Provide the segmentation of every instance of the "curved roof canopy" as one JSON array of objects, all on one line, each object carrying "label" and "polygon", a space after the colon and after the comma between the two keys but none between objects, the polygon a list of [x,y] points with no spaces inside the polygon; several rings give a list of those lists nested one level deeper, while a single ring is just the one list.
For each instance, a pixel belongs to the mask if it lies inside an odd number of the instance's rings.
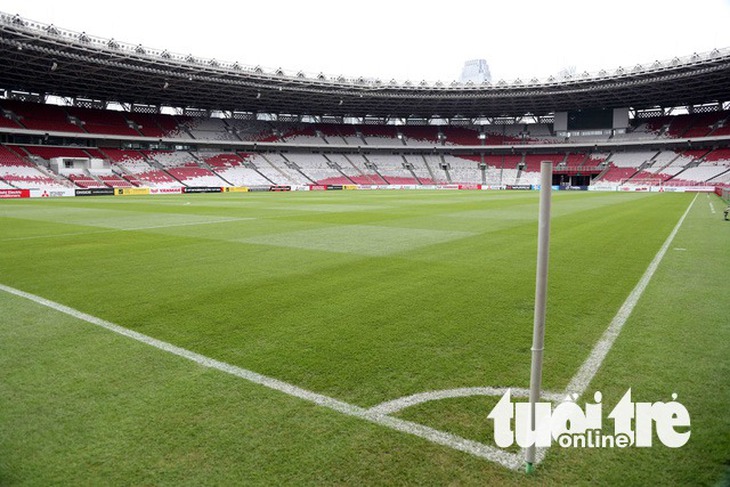
[{"label": "curved roof canopy", "polygon": [[649,65],[576,75],[571,78],[505,82],[479,85],[382,82],[378,80],[289,74],[282,71],[268,72],[261,69],[179,55],[69,31],[0,13],[0,88],[76,98],[139,104],[248,112],[322,116],[383,117],[463,117],[467,118],[532,115],[539,116],[561,111],[629,107],[636,109],[696,105],[730,100],[730,48]]}]

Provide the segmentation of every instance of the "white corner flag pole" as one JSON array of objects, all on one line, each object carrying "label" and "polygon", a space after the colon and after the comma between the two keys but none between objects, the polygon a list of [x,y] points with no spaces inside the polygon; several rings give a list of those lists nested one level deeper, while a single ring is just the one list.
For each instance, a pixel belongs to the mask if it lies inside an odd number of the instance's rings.
[{"label": "white corner flag pole", "polygon": [[[538,245],[533,335],[529,401],[531,414],[531,430],[536,432],[535,404],[540,398],[545,325],[547,286],[551,208],[552,172],[552,162],[544,161],[541,164],[541,181],[539,211]],[[536,451],[534,443],[526,450],[526,473],[533,473]]]}]

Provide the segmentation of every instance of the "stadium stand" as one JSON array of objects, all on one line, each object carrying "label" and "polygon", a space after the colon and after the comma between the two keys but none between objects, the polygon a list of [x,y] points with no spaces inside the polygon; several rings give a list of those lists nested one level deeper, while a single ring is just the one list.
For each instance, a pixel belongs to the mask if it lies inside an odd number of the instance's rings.
[{"label": "stadium stand", "polygon": [[15,151],[5,146],[0,146],[0,179],[7,185],[17,188],[28,189],[37,188],[44,189],[65,188],[74,187],[74,184],[70,181],[54,174],[44,167],[33,163],[20,155],[22,149],[16,148]]},{"label": "stadium stand", "polygon": [[[572,137],[569,142],[585,144],[578,150],[567,148],[534,152],[522,149],[508,155],[461,156],[409,153],[407,148],[479,146],[521,145],[566,142],[564,137],[552,134],[550,125],[542,123],[517,123],[476,127],[413,125],[354,125],[326,123],[300,123],[179,116],[39,104],[1,99],[0,128],[46,130],[57,132],[102,134],[132,140],[148,137],[190,141],[240,142],[257,141],[307,145],[317,149],[310,151],[235,152],[235,146],[225,150],[134,150],[115,147],[65,147],[24,144],[6,149],[26,163],[12,167],[37,167],[32,175],[23,169],[26,179],[67,187],[126,187],[144,185],[168,187],[188,185],[242,186],[332,184],[481,184],[504,185],[537,183],[541,160],[551,160],[556,170],[568,175],[583,172],[592,175],[594,184],[692,185],[724,183],[730,162],[726,149],[618,149],[610,153],[593,153],[585,148],[586,141],[634,141],[730,135],[730,111],[658,116],[634,120],[626,133]],[[63,176],[53,173],[48,163],[54,157],[97,158],[111,162],[110,173],[74,173]],[[396,153],[321,151],[328,146],[362,148],[373,146],[393,147]]]},{"label": "stadium stand", "polygon": [[193,139],[208,140],[232,140],[234,141],[241,140],[233,129],[227,125],[225,121],[221,119],[211,118],[207,119],[203,118],[198,118],[190,121],[187,125],[187,129]]},{"label": "stadium stand", "polygon": [[79,120],[83,130],[89,133],[128,136],[141,136],[139,132],[130,126],[122,112],[110,110],[99,110],[75,107],[66,107],[67,112],[73,117]]},{"label": "stadium stand", "polygon": [[79,126],[71,122],[69,116],[66,112],[63,107],[53,105],[21,102],[10,100],[0,100],[0,106],[6,111],[23,127],[32,130],[36,130],[54,132],[62,132],[79,133],[84,131]]}]

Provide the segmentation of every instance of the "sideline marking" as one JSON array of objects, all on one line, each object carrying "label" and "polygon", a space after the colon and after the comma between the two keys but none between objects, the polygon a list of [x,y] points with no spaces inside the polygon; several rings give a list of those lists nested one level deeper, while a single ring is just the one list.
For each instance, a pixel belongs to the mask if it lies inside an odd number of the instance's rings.
[{"label": "sideline marking", "polygon": [[54,234],[23,237],[19,237],[2,239],[2,241],[18,241],[35,239],[72,236],[88,235],[109,233],[131,231],[140,231],[152,229],[170,228],[174,227],[193,226],[209,224],[224,223],[236,221],[241,221],[254,220],[257,218],[252,217],[248,218],[238,218],[213,221],[208,221],[189,223],[164,225],[141,227],[136,227],[112,229],[87,232],[80,232],[61,234]]},{"label": "sideline marking", "polygon": [[716,211],[714,206],[712,202],[709,202],[710,209],[712,214],[716,214]]},{"label": "sideline marking", "polygon": [[[224,372],[347,415],[361,419],[422,438],[434,443],[492,461],[512,470],[520,470],[524,463],[524,449],[518,454],[509,453],[501,449],[409,421],[389,416],[378,411],[387,409],[386,405],[417,396],[440,399],[448,397],[461,397],[450,393],[479,389],[486,391],[497,391],[501,388],[469,388],[423,393],[386,402],[368,409],[353,405],[243,368],[219,361],[123,327],[58,303],[11,287],[0,284],[0,290],[31,301],[183,358],[203,366]],[[572,393],[583,394],[594,377],[655,272],[682,224],[700,193],[698,192],[666,240],[635,287],[625,301],[593,350],[566,388],[565,392],[559,396],[564,397]],[[548,449],[538,449],[535,464],[541,463]],[[516,395],[523,394],[525,390],[515,389]]]},{"label": "sideline marking", "polygon": [[586,360],[565,389],[564,395],[576,393],[581,397],[596,374],[632,312],[657,269],[678,231],[699,195],[698,192],[649,265],[647,269],[635,287],[631,292]]},{"label": "sideline marking", "polygon": [[507,452],[501,449],[409,421],[370,411],[364,408],[298,387],[292,384],[223,362],[208,357],[140,333],[50,300],[7,286],[0,284],[0,289],[10,294],[27,299],[36,303],[116,333],[209,368],[215,369],[313,403],[344,414],[384,426],[388,428],[420,437],[434,443],[492,461],[512,470],[520,469],[522,465],[522,458],[515,454]]}]

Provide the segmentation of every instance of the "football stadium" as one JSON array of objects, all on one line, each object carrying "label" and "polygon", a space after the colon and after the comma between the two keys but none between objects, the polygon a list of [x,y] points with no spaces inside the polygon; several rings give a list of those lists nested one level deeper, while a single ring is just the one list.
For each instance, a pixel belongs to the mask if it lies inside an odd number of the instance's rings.
[{"label": "football stadium", "polygon": [[90,22],[86,33],[12,13],[0,13],[0,485],[728,485],[730,481],[730,220],[730,48],[678,53],[672,58],[593,72],[567,71],[544,78],[442,82],[390,80],[248,66],[102,36]]}]

